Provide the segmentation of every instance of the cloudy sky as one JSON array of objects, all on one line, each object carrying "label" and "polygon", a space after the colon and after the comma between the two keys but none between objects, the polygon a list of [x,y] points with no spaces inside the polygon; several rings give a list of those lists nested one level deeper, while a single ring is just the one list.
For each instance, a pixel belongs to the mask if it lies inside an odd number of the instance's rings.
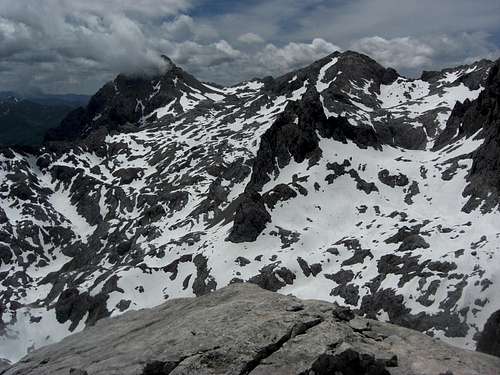
[{"label": "cloudy sky", "polygon": [[334,51],[352,49],[368,54],[386,66],[391,66],[408,76],[417,76],[422,69],[435,69],[474,61],[483,57],[493,59],[500,57],[500,0],[0,0],[0,90],[24,91],[38,89],[53,93],[73,92],[91,94],[119,72],[154,72],[159,67],[161,54],[166,54],[182,67],[201,79],[224,84],[230,84],[257,76],[278,75],[305,65]]}]

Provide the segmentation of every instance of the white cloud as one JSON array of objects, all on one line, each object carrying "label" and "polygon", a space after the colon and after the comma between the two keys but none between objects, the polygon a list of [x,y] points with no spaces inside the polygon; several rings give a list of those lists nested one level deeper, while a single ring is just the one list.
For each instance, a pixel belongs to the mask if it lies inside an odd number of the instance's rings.
[{"label": "white cloud", "polygon": [[22,89],[26,84],[24,76],[32,76],[34,83],[48,90],[61,91],[93,91],[102,84],[103,77],[110,78],[118,72],[155,72],[165,64],[160,56],[162,52],[158,47],[160,36],[157,31],[162,29],[153,23],[169,18],[190,7],[191,0],[93,0],[77,1],[55,0],[26,0],[20,1],[0,0],[0,55],[4,72],[0,77],[3,85]]},{"label": "white cloud", "polygon": [[0,16],[0,57],[8,56],[14,53],[20,52],[26,49],[31,43],[32,36],[29,28],[25,24],[14,22],[8,19],[4,18]]},{"label": "white cloud", "polygon": [[201,4],[208,8],[211,0],[15,0],[0,0],[0,81],[5,89],[17,89],[26,86],[25,77],[32,77],[35,84],[49,91],[72,91],[92,93],[119,72],[156,71],[163,65],[160,54],[166,54],[188,71],[203,79],[223,83],[233,83],[256,76],[278,75],[306,65],[342,47],[355,49],[368,54],[385,65],[392,65],[407,74],[417,74],[423,68],[429,69],[466,62],[483,57],[498,58],[498,40],[491,43],[495,30],[500,31],[500,3],[496,0],[481,0],[481,6],[467,0],[423,0],[402,4],[396,0],[360,0],[355,2],[316,0],[271,0],[259,2],[247,2],[221,9],[217,14],[204,14],[204,10],[190,14],[191,9]]},{"label": "white cloud", "polygon": [[352,43],[351,48],[370,56],[385,66],[389,66],[406,71],[419,73],[423,68],[438,68],[457,65],[472,62],[481,58],[497,58],[500,54],[499,48],[490,42],[488,34],[479,32],[473,33],[462,32],[454,35],[429,35],[418,37],[403,37],[388,39],[377,36],[363,38]]},{"label": "white cloud", "polygon": [[415,68],[423,66],[430,63],[435,52],[432,47],[420,41],[407,37],[395,38],[388,40],[378,36],[374,36],[360,39],[352,44],[352,49],[369,55],[383,65],[398,68]]},{"label": "white cloud", "polygon": [[277,73],[283,74],[289,70],[297,68],[326,56],[331,53],[340,49],[341,48],[320,38],[316,38],[310,43],[298,43],[292,42],[282,47],[278,47],[273,44],[269,44],[260,52],[256,55],[256,59],[261,67]]},{"label": "white cloud", "polygon": [[171,43],[167,54],[173,59],[175,63],[184,67],[189,71],[193,73],[200,73],[199,69],[217,66],[226,63],[230,63],[240,58],[241,52],[235,49],[225,40],[221,40],[217,42],[208,44],[202,44],[191,41],[188,41],[180,43]]},{"label": "white cloud", "polygon": [[169,1],[151,0],[133,2],[113,0],[105,1],[92,0],[71,5],[61,0],[25,0],[29,3],[25,11],[18,5],[5,8],[9,11],[0,16],[0,56],[4,58],[0,65],[0,78],[6,87],[10,86],[25,89],[26,83],[23,77],[32,76],[30,84],[39,86],[49,91],[82,91],[93,92],[107,80],[119,73],[160,72],[164,64],[160,54],[169,55],[176,63],[201,79],[232,83],[255,76],[278,75],[308,64],[338,49],[338,47],[318,37],[309,43],[265,44],[261,36],[250,31],[237,37],[229,35],[229,39],[221,37],[220,32],[211,25],[194,19],[190,15],[175,13],[189,5],[189,1],[173,0]]},{"label": "white cloud", "polygon": [[238,40],[243,43],[250,44],[257,44],[262,43],[264,42],[263,38],[256,34],[251,32],[250,32],[243,34],[238,37]]},{"label": "white cloud", "polygon": [[133,1],[127,0],[93,0],[79,1],[57,0],[24,0],[20,1],[4,0],[0,0],[0,8],[3,9],[3,13],[15,14],[24,12],[27,17],[38,14],[42,16],[46,14],[51,14],[55,16],[62,13],[70,13],[74,16],[78,14],[91,14],[100,17],[106,17],[112,15],[123,14],[130,18],[147,17],[163,17],[167,15],[174,15],[186,10],[192,5],[193,0],[137,0]]},{"label": "white cloud", "polygon": [[271,75],[275,77],[306,66],[314,61],[322,58],[331,53],[340,49],[339,47],[320,38],[317,38],[308,43],[298,43],[292,42],[279,47],[270,43],[256,51],[242,51],[232,60],[222,62],[220,67],[209,66],[205,66],[204,69],[199,71],[201,77],[218,82],[229,83],[234,83],[238,80],[260,77]]},{"label": "white cloud", "polygon": [[212,27],[206,24],[197,22],[191,17],[182,13],[172,21],[167,21],[162,24],[158,34],[170,40],[183,41],[188,40],[192,40],[200,42],[213,40],[219,37],[219,33]]},{"label": "white cloud", "polygon": [[232,47],[228,42],[224,40],[220,40],[220,41],[214,44],[214,47],[219,51],[225,54],[226,56],[236,58],[241,55],[240,51],[237,50]]}]

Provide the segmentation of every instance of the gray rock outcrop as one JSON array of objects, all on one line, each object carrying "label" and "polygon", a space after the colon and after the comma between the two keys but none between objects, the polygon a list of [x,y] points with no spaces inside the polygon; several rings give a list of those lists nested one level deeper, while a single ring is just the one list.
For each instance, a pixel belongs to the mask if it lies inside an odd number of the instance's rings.
[{"label": "gray rock outcrop", "polygon": [[56,344],[35,351],[1,374],[6,375],[50,375],[85,374],[92,375],[225,374],[356,374],[429,375],[436,374],[471,375],[494,375],[500,373],[500,359],[486,354],[461,350],[412,330],[356,316],[349,310],[323,301],[303,300],[267,291],[251,284],[235,284],[201,297],[171,300],[156,308],[129,312],[117,318],[100,320],[95,326],[68,337]]},{"label": "gray rock outcrop", "polygon": [[4,371],[11,365],[10,361],[5,360],[0,358],[0,372]]}]

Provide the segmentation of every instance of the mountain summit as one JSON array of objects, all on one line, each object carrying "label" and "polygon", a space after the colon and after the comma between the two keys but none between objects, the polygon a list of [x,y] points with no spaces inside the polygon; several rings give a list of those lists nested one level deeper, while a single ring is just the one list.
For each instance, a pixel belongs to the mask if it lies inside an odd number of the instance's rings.
[{"label": "mountain summit", "polygon": [[217,91],[203,84],[191,75],[175,65],[168,56],[162,56],[165,66],[161,75],[153,76],[136,74],[132,75],[120,74],[112,81],[103,86],[91,99],[86,108],[80,108],[70,113],[60,126],[48,132],[46,136],[46,141],[70,141],[85,137],[100,127],[105,127],[109,130],[117,130],[124,126],[132,124],[143,124],[167,115],[175,116],[193,107],[193,100],[197,102],[201,100],[218,100],[220,96]]},{"label": "mountain summit", "polygon": [[500,256],[500,208],[499,62],[483,61],[435,72],[424,72],[419,79],[409,79],[357,52],[334,53],[302,69],[275,78],[255,79],[228,88],[202,82],[172,63],[166,73],[153,77],[120,75],[97,92],[86,107],[73,111],[58,127],[47,133],[45,145],[38,149],[3,148],[0,152],[0,249],[1,301],[0,344],[7,359],[17,360],[29,350],[51,343],[111,315],[161,304],[165,299],[203,295],[235,282],[249,282],[280,293],[325,300],[347,306],[368,317],[413,328],[458,346],[499,355],[498,329]]}]

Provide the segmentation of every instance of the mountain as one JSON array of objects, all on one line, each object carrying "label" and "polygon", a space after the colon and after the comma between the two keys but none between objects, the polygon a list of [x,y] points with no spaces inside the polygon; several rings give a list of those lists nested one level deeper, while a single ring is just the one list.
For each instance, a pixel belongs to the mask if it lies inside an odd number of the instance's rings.
[{"label": "mountain", "polygon": [[16,92],[11,91],[0,91],[0,100],[6,100],[4,99],[15,98],[19,96],[15,93]]},{"label": "mountain", "polygon": [[66,105],[74,107],[84,106],[85,107],[88,103],[90,99],[89,95],[75,94],[49,94],[41,93],[37,95],[33,94],[27,97],[27,99],[33,102],[50,106],[54,105]]},{"label": "mountain", "polygon": [[53,342],[109,316],[161,304],[165,299],[203,295],[235,282],[246,281],[280,293],[335,302],[366,316],[424,332],[454,345],[500,355],[498,338],[500,298],[497,292],[500,270],[500,223],[499,62],[483,61],[435,72],[424,72],[419,79],[406,78],[364,55],[349,51],[334,53],[300,70],[275,78],[256,79],[227,88],[201,82],[165,57],[165,72],[155,77],[119,76],[93,95],[86,108],[74,109],[56,129],[47,132],[45,145],[38,148],[3,148],[0,152],[0,274],[1,284],[0,356],[15,361],[29,350]]},{"label": "mountain", "polygon": [[88,104],[90,98],[88,95],[67,93],[69,94],[49,94],[37,89],[25,93],[10,91],[0,91],[0,100],[10,99],[25,100],[39,104],[52,106],[53,105],[67,105],[72,107],[85,106]]},{"label": "mountain", "polygon": [[81,95],[54,95],[40,94],[32,96],[25,96],[12,92],[0,92],[0,145],[11,145],[15,144],[24,145],[38,145],[42,143],[47,130],[58,126],[62,120],[66,117],[69,112],[82,105],[86,105],[88,97]]},{"label": "mountain", "polygon": [[49,141],[73,140],[84,137],[100,127],[105,127],[109,130],[116,130],[128,124],[144,124],[160,117],[171,117],[192,109],[196,103],[205,100],[213,102],[223,98],[218,89],[203,84],[177,66],[168,58],[164,56],[165,73],[158,77],[150,77],[119,75],[113,82],[109,82],[94,95],[90,100],[87,108],[80,108],[71,113],[58,127],[48,132],[45,139]]},{"label": "mountain", "polygon": [[95,326],[71,336],[56,344],[37,350],[6,371],[4,375],[96,375],[233,374],[284,374],[421,375],[453,374],[458,375],[496,375],[500,366],[500,358],[458,349],[414,331],[357,316],[351,311],[323,301],[303,300],[266,291],[250,284],[233,284],[208,295],[193,299],[174,299],[154,308],[126,314],[114,319],[104,319]]}]

